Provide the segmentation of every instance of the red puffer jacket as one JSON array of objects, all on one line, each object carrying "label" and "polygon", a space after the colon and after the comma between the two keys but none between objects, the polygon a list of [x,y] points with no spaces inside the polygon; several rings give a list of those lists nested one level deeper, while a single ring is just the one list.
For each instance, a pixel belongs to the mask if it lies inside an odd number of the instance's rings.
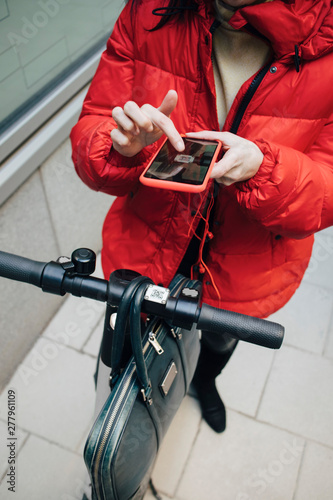
[{"label": "red puffer jacket", "polygon": [[[215,205],[214,219],[208,257],[206,262],[222,298],[221,307],[264,318],[286,303],[298,287],[310,258],[314,233],[333,224],[333,12],[330,0],[275,0],[271,2],[241,8],[230,21],[234,28],[256,30],[269,40],[274,50],[274,61],[241,87],[226,120],[224,130],[231,131],[256,143],[264,154],[264,160],[257,174],[248,181],[220,189]],[[87,95],[78,124],[72,129],[73,159],[78,175],[90,188],[117,196],[107,216],[103,230],[104,246],[102,256],[105,275],[117,268],[130,268],[150,277],[157,283],[168,285],[180,264],[199,219],[197,209],[204,206],[209,189],[202,195],[190,195],[145,187],[137,181],[156,145],[146,148],[134,158],[124,158],[111,148],[110,130],[116,125],[111,117],[112,108],[133,99],[140,105],[147,103],[158,106],[169,89],[175,89],[180,97],[172,118],[179,131],[218,130],[214,79],[211,59],[213,14],[208,2],[198,0],[198,12],[186,13],[182,23],[175,16],[163,28],[153,32],[146,32],[159,21],[152,10],[163,5],[163,0],[146,0],[140,5],[136,16],[131,15],[129,2],[118,20]],[[217,307],[217,294],[207,273],[204,277],[203,301]]]}]

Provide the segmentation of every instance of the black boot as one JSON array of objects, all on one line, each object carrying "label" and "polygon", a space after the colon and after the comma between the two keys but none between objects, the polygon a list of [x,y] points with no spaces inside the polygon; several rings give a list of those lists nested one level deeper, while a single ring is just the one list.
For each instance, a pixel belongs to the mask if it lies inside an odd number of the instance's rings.
[{"label": "black boot", "polygon": [[193,380],[193,384],[196,390],[202,411],[202,416],[213,430],[218,433],[222,433],[226,427],[226,412],[224,404],[216,388],[215,379],[221,372],[229,360],[237,344],[236,340],[227,351],[220,353],[212,350],[202,343],[199,359],[195,374]]}]

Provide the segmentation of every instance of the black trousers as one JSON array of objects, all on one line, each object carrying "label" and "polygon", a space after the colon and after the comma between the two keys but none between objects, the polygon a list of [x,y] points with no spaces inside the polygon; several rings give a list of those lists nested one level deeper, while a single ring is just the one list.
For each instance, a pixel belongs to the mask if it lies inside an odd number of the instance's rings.
[{"label": "black trousers", "polygon": [[224,354],[234,350],[238,342],[238,341],[227,334],[218,334],[206,331],[202,331],[201,343],[207,348],[217,353]]}]

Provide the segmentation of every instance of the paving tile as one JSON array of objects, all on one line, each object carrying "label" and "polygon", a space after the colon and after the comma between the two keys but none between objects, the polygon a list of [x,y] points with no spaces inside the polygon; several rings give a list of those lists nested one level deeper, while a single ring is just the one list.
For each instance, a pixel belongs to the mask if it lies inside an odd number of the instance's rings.
[{"label": "paving tile", "polygon": [[90,421],[84,433],[80,443],[74,451],[79,455],[82,456],[84,455],[84,450],[87,438],[94,422],[94,420],[92,416],[91,417]]},{"label": "paving tile", "polygon": [[235,351],[222,373],[217,379],[217,386],[224,402],[228,408],[237,410],[251,416],[255,416],[266,380],[267,379],[275,351],[243,342],[239,342]]},{"label": "paving tile", "polygon": [[[96,392],[95,397],[94,412],[91,414],[90,419],[88,426],[76,451],[81,454],[83,454],[83,452],[87,437],[89,433],[94,422],[99,414],[107,399],[110,393],[109,379],[110,373],[110,368],[105,365],[99,359],[98,372],[98,379]],[[97,363],[95,359],[95,373],[97,367]]]},{"label": "paving tile", "polygon": [[333,450],[315,443],[309,442],[306,446],[303,463],[301,467],[299,481],[294,500],[311,500],[315,499],[326,500],[332,500],[333,496],[333,477],[332,473],[333,469]]},{"label": "paving tile", "polygon": [[47,338],[71,347],[81,350],[89,337],[97,325],[105,310],[105,304],[89,299],[70,296],[65,300],[63,305],[43,332],[43,338]]},{"label": "paving tile", "polygon": [[103,333],[104,323],[104,314],[89,338],[85,344],[83,348],[83,352],[91,355],[95,357],[99,356],[100,347]]},{"label": "paving tile", "polygon": [[[18,417],[21,428],[43,437],[68,449],[75,450],[81,441],[93,414],[95,395],[93,378],[96,362],[92,357],[46,339],[40,339],[16,372],[9,385],[16,389],[17,397],[19,402],[18,411]],[[0,417],[4,420],[6,413],[6,407],[5,403],[6,391],[0,396]]]},{"label": "paving tile", "polygon": [[333,237],[333,226],[332,226],[328,228],[327,228],[322,231],[321,231],[316,235],[320,234],[318,235],[324,235]]},{"label": "paving tile", "polygon": [[285,336],[284,343],[293,346],[316,353],[322,353],[324,348],[329,327],[333,306],[333,291],[303,282],[289,302],[278,312],[270,316],[270,320],[281,323],[285,328]]},{"label": "paving tile", "polygon": [[94,273],[91,275],[98,278],[104,279],[104,274],[102,268],[101,257],[101,253],[98,253],[96,257],[96,267]]},{"label": "paving tile", "polygon": [[[39,335],[61,303],[61,298],[45,293],[35,287],[27,284],[0,278],[0,367],[0,389],[2,389],[18,365],[30,349]],[[47,261],[57,257],[58,253],[57,243],[52,230],[52,224],[48,215],[47,202],[38,171],[29,178],[29,179],[0,209],[0,249],[4,251],[40,261]]]},{"label": "paving tile", "polygon": [[[8,468],[8,459],[11,459],[10,455],[10,451],[7,446],[11,440],[8,434],[8,429],[7,422],[0,421],[0,480],[6,472]],[[16,425],[16,431],[15,438],[16,436],[15,450],[15,454],[17,454],[23,445],[28,434],[21,429]]]},{"label": "paving tile", "polygon": [[201,419],[201,412],[197,401],[189,396],[186,396],[170,427],[159,451],[159,453],[152,477],[157,490],[173,498],[175,491],[188,458],[191,451],[192,445],[197,435]]},{"label": "paving tile", "polygon": [[[156,500],[156,497],[155,497],[150,489],[149,487],[145,495],[143,500]],[[162,499],[163,500],[178,500],[174,497],[170,497],[163,494],[163,496],[161,496],[159,491],[158,492]]]},{"label": "paving tile", "polygon": [[[97,356],[99,351],[99,345],[97,348],[98,338],[98,333],[90,340],[91,336],[101,319],[104,318],[105,310],[105,303],[85,298],[80,298],[72,296],[68,296],[59,310],[44,331],[42,336],[56,341],[83,351],[89,354]],[[103,278],[103,274],[100,254],[98,254],[96,260],[96,269],[92,276],[100,278]]]},{"label": "paving tile", "polygon": [[101,230],[105,216],[115,197],[89,189],[79,178],[75,172],[71,158],[71,148],[70,143],[68,139],[48,159],[41,168],[41,174],[56,235],[62,255],[69,255],[75,248],[87,247],[95,251],[101,249]]},{"label": "paving tile", "polygon": [[155,496],[153,494],[150,489],[148,489],[144,497],[144,500],[156,500]]},{"label": "paving tile", "polygon": [[330,328],[327,336],[327,340],[324,352],[324,355],[329,358],[332,358],[333,360],[333,319],[332,317]]},{"label": "paving tile", "polygon": [[297,438],[289,433],[258,422],[246,416],[231,411],[227,430],[222,434],[216,434],[207,425],[202,425],[177,492],[177,498],[184,500],[201,500],[205,499],[214,500],[292,500],[305,440]]},{"label": "paving tile", "polygon": [[17,475],[16,490],[14,494],[8,491],[6,481],[2,481],[0,488],[0,495],[2,499],[7,500],[15,498],[15,500],[25,500],[30,499],[41,500],[81,500],[84,489],[84,483],[86,476],[85,466],[82,458],[75,454],[56,445],[35,436],[30,436],[19,454],[17,462]]},{"label": "paving tile", "polygon": [[324,286],[332,290],[333,290],[333,284],[332,275],[330,271],[333,267],[333,232],[331,227],[329,230],[321,231],[315,235],[315,241],[309,266],[304,276],[304,281],[320,286]]},{"label": "paving tile", "polygon": [[329,446],[333,446],[333,361],[323,357],[285,346],[277,354],[265,390],[258,415],[258,419],[291,431]]}]

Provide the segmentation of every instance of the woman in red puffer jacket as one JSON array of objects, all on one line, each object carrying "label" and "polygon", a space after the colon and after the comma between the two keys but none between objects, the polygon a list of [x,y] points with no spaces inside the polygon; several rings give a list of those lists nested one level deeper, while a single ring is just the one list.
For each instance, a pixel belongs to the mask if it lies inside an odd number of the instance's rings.
[{"label": "woman in red puffer jacket", "polygon": [[[283,306],[297,289],[310,259],[314,233],[333,224],[333,95],[331,88],[333,77],[332,9],[330,0],[206,0],[186,1],[132,0],[125,7],[115,26],[85,100],[80,118],[71,135],[75,168],[83,181],[93,189],[117,196],[106,218],[103,230],[102,262],[106,278],[116,268],[130,268],[167,286],[178,269],[186,274],[191,272],[203,281],[203,301],[211,305],[259,317],[266,317]],[[143,186],[138,179],[165,133],[180,152],[184,148],[180,135],[186,133],[199,138],[221,139],[225,155],[214,167],[210,184],[203,194],[186,194]],[[225,428],[224,406],[216,391],[214,379],[224,366],[235,346],[231,338],[209,339],[204,334],[201,355],[195,381],[205,418],[214,429],[220,432]]]}]

